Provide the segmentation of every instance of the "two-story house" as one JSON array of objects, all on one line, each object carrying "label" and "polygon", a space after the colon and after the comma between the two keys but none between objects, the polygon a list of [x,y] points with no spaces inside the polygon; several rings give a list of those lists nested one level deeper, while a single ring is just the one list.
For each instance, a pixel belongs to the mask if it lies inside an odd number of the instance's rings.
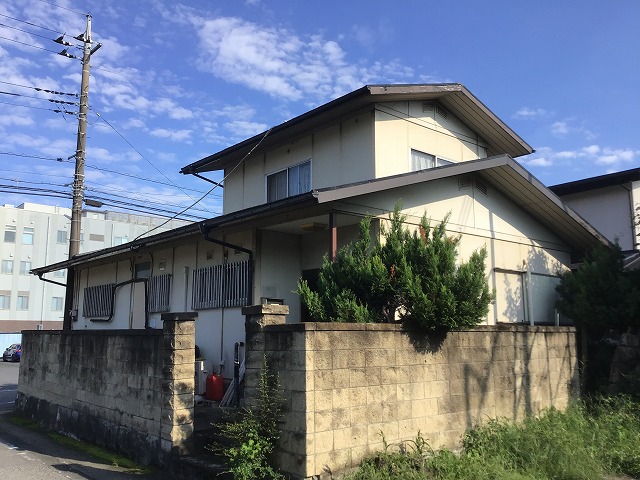
[{"label": "two-story house", "polygon": [[32,270],[41,276],[67,267],[71,273],[67,297],[72,315],[66,318],[69,329],[159,328],[161,312],[198,311],[195,340],[210,366],[230,377],[234,343],[244,340],[244,321],[239,307],[276,299],[290,306],[289,322],[303,321],[299,300],[294,292],[300,277],[312,281],[324,255],[334,256],[338,248],[356,237],[358,222],[366,215],[373,216],[372,235],[380,235],[381,225],[399,202],[411,229],[425,213],[436,222],[450,213],[449,233],[462,236],[459,257],[466,260],[472,251],[485,246],[488,252],[487,279],[497,295],[485,323],[507,322],[550,323],[557,321],[553,308],[558,272],[566,269],[590,248],[607,241],[513,159],[533,152],[530,147],[461,84],[366,86],[183,168],[180,173],[201,176],[213,171],[223,171],[224,215]]}]

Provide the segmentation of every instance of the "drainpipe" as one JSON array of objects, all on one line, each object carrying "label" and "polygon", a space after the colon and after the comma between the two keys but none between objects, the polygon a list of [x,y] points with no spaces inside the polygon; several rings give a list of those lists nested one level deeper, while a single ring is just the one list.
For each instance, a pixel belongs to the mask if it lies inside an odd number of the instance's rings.
[{"label": "drainpipe", "polygon": [[[234,249],[248,254],[249,258],[249,295],[253,296],[253,274],[254,258],[253,251],[245,248],[241,246],[232,244],[225,241],[216,239],[209,236],[211,228],[200,223],[199,228],[205,240],[221,246]],[[220,356],[220,364],[221,370],[223,363],[223,348],[224,344],[223,333],[223,329],[221,333]],[[224,322],[224,274],[223,276],[223,292],[222,315],[221,321]],[[226,267],[226,256],[224,263]],[[222,323],[222,330],[224,327]]]}]

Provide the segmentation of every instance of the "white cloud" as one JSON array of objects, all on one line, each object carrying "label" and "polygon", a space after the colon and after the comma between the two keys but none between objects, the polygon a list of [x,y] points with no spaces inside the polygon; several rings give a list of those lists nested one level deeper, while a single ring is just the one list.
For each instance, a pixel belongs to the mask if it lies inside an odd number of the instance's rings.
[{"label": "white cloud", "polygon": [[618,165],[618,164],[631,162],[634,158],[634,151],[627,149],[623,150],[617,149],[613,149],[605,148],[603,151],[603,155],[598,156],[595,161],[596,164],[601,165]]},{"label": "white cloud", "polygon": [[554,122],[551,126],[551,131],[553,135],[559,136],[563,136],[567,135],[570,131],[570,129],[567,123],[568,122],[564,122],[558,121],[559,122]]},{"label": "white cloud", "polygon": [[229,130],[234,134],[238,136],[247,137],[253,136],[266,130],[267,125],[261,123],[244,121],[237,120],[225,124],[225,127]]},{"label": "white cloud", "polygon": [[523,107],[516,112],[513,116],[514,118],[529,119],[544,117],[548,116],[550,114],[546,110],[541,108],[537,108],[533,109],[528,107]]},{"label": "white cloud", "polygon": [[190,130],[170,130],[161,128],[150,130],[150,134],[156,137],[169,139],[173,141],[185,141],[190,139],[192,131]]},{"label": "white cloud", "polygon": [[591,146],[584,147],[582,148],[582,152],[588,155],[597,155],[600,151],[600,147],[597,145],[589,145]]},{"label": "white cloud", "polygon": [[528,161],[527,164],[531,166],[538,167],[549,167],[553,165],[552,161],[546,158],[542,157],[538,157]]},{"label": "white cloud", "polygon": [[286,28],[265,27],[234,17],[223,17],[204,19],[194,15],[191,20],[200,39],[201,49],[199,68],[232,83],[236,83],[268,94],[274,97],[292,101],[308,99],[313,103],[343,94],[375,79],[384,78],[385,82],[406,80],[414,74],[413,70],[395,62],[377,63],[371,66],[349,64],[346,59],[346,53],[336,40],[328,40],[318,34],[301,37]]}]

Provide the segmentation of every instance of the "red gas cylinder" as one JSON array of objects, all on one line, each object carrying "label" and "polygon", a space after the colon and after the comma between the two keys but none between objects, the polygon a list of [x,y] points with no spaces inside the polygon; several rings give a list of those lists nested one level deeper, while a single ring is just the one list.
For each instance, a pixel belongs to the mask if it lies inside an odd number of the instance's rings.
[{"label": "red gas cylinder", "polygon": [[206,388],[205,397],[207,400],[218,401],[222,400],[224,392],[224,379],[222,375],[210,374],[206,379]]}]

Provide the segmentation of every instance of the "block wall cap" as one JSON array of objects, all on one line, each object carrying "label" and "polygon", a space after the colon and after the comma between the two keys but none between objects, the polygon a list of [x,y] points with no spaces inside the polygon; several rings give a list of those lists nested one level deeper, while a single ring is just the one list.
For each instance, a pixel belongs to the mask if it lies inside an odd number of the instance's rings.
[{"label": "block wall cap", "polygon": [[242,307],[242,315],[289,315],[289,305],[269,304],[261,304],[250,306]]},{"label": "block wall cap", "polygon": [[161,319],[164,323],[164,321],[195,321],[198,316],[198,312],[173,312],[169,313],[165,313],[161,314]]}]

